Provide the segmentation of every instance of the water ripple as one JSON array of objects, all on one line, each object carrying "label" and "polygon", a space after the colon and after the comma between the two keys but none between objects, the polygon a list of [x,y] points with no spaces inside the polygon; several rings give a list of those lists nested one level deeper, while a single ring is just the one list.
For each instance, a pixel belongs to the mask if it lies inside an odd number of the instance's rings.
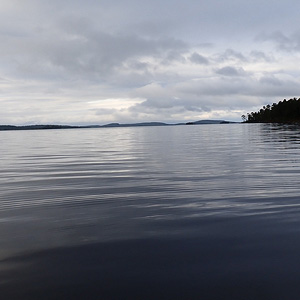
[{"label": "water ripple", "polygon": [[298,131],[284,128],[275,128],[262,124],[237,125],[186,126],[155,128],[123,128],[74,130],[13,132],[0,132],[3,141],[0,146],[1,155],[0,194],[0,222],[2,227],[0,231],[2,253],[36,248],[46,248],[55,245],[80,244],[84,241],[98,241],[152,235],[169,234],[186,234],[199,230],[192,225],[180,229],[181,222],[212,220],[235,218],[251,218],[254,222],[264,217],[279,222],[294,222],[298,224],[299,208],[298,199],[299,195],[300,151],[298,147],[300,140]]}]

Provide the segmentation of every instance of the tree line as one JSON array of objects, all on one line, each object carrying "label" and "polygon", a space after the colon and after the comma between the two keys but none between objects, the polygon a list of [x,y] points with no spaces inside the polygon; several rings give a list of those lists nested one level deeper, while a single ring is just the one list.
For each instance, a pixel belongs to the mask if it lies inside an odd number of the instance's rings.
[{"label": "tree line", "polygon": [[300,123],[300,98],[292,98],[294,99],[280,101],[271,105],[267,105],[262,107],[258,112],[247,113],[248,116],[242,115],[243,122],[250,123]]}]

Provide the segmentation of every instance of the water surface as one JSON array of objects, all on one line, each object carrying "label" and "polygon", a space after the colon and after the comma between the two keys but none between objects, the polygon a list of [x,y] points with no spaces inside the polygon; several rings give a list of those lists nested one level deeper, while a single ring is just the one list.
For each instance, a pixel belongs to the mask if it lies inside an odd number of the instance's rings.
[{"label": "water surface", "polygon": [[0,132],[1,171],[0,178],[0,293],[6,299],[122,299],[298,299],[300,271],[299,253],[300,215],[299,183],[300,163],[300,128],[262,124],[225,124],[219,125],[56,130]]}]

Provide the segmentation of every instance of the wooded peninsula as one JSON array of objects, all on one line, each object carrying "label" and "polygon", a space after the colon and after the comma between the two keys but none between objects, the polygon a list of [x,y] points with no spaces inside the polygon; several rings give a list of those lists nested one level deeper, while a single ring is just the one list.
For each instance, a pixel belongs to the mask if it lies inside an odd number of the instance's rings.
[{"label": "wooded peninsula", "polygon": [[271,105],[267,105],[262,108],[257,112],[246,113],[248,116],[242,115],[243,122],[248,123],[281,123],[300,124],[300,98],[292,98],[294,99],[280,101]]}]

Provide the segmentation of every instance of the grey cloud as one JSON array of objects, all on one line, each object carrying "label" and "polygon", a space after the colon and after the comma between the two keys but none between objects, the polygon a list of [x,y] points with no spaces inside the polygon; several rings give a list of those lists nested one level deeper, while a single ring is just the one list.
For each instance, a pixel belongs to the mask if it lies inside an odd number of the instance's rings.
[{"label": "grey cloud", "polygon": [[[63,76],[68,77],[85,77],[105,79],[107,73],[113,72],[115,68],[120,68],[125,61],[142,56],[147,56],[162,58],[167,56],[170,58],[176,54],[180,58],[180,52],[185,50],[187,46],[181,41],[171,37],[165,38],[157,38],[149,39],[129,34],[115,34],[103,32],[93,26],[85,20],[68,18],[68,20],[58,24],[60,27],[50,29],[43,33],[43,36],[32,36],[22,39],[5,40],[6,44],[1,46],[0,52],[5,54],[12,52],[10,56],[17,72],[25,73],[30,76],[38,78],[42,76],[48,77],[52,74],[59,77]],[[60,36],[56,36],[56,31],[60,31]]]},{"label": "grey cloud", "polygon": [[[279,79],[271,74],[266,74],[257,80],[253,74],[233,68],[231,69],[221,69],[227,75],[208,77],[196,80],[186,80],[184,79],[165,88],[157,86],[151,86],[137,90],[135,96],[146,99],[143,103],[135,105],[132,109],[136,112],[152,113],[158,115],[160,111],[172,111],[181,109],[187,115],[191,112],[197,112],[201,113],[214,111],[214,109],[224,110],[229,109],[245,109],[262,104],[273,103],[277,97],[292,97],[299,90],[297,81]],[[236,76],[239,70],[243,76]]]},{"label": "grey cloud", "polygon": [[182,106],[182,102],[180,100],[167,98],[150,98],[139,104],[136,106],[149,107],[163,109],[165,109],[174,107],[178,106]]},{"label": "grey cloud", "polygon": [[115,109],[109,109],[101,108],[103,109],[97,109],[92,111],[97,115],[103,116],[104,114],[104,116],[107,115],[111,115],[115,113],[116,113],[117,110]]},{"label": "grey cloud", "polygon": [[216,73],[225,76],[235,77],[240,76],[245,76],[245,72],[243,68],[240,68],[238,69],[234,67],[228,66],[221,68],[216,71]]},{"label": "grey cloud", "polygon": [[193,63],[197,64],[208,65],[209,63],[208,59],[198,53],[194,52],[190,57],[190,61]]},{"label": "grey cloud", "polygon": [[[173,94],[175,94],[182,99],[189,101],[195,101],[191,105],[198,106],[194,103],[200,103],[205,99],[210,99],[210,102],[205,104],[210,108],[217,107],[240,107],[248,104],[246,102],[239,103],[238,99],[241,98],[255,99],[263,96],[267,98],[282,96],[289,97],[297,94],[299,89],[297,80],[287,80],[279,79],[274,76],[266,75],[259,80],[251,76],[247,76],[239,77],[233,81],[231,77],[205,79],[197,81],[187,81],[176,84],[173,88]],[[224,99],[229,99],[225,101]]]},{"label": "grey cloud", "polygon": [[167,52],[163,60],[162,59],[162,63],[167,65],[176,62],[185,63],[186,61],[185,57],[184,57],[180,51],[174,50],[170,50],[172,51]]},{"label": "grey cloud", "polygon": [[274,55],[271,53],[267,53],[263,51],[259,50],[252,50],[248,52],[241,52],[231,49],[226,49],[223,53],[219,53],[212,56],[212,61],[213,59],[215,63],[242,64],[246,64],[250,62],[266,62],[270,63],[275,61]]},{"label": "grey cloud", "polygon": [[149,66],[149,63],[141,61],[135,60],[130,60],[132,61],[128,61],[128,67],[131,69],[141,71],[147,71]]},{"label": "grey cloud", "polygon": [[223,53],[219,55],[218,60],[221,61],[234,60],[243,61],[243,62],[247,61],[246,57],[240,52],[236,51],[232,49],[225,49],[227,50]]},{"label": "grey cloud", "polygon": [[192,99],[186,99],[184,100],[180,99],[152,97],[139,104],[134,105],[130,109],[131,112],[145,113],[158,114],[156,115],[168,113],[172,114],[177,113],[182,113],[182,114],[190,112],[208,112],[212,109],[203,101],[196,100]]},{"label": "grey cloud", "polygon": [[277,78],[273,76],[263,76],[259,81],[260,83],[274,86],[280,86],[284,84]]},{"label": "grey cloud", "polygon": [[286,98],[292,98],[299,94],[299,84],[295,79],[294,81],[290,80],[280,80],[271,76],[272,77],[268,76],[261,78],[259,81],[259,85],[255,85],[255,91],[253,91],[253,94],[257,96],[264,96],[269,97],[275,99],[279,97]]},{"label": "grey cloud", "polygon": [[264,33],[257,36],[256,39],[258,41],[269,42],[267,41],[274,43],[279,50],[291,52],[292,51],[300,51],[300,31],[297,31],[290,35],[287,35],[280,31],[274,31],[276,32],[268,33]]},{"label": "grey cloud", "polygon": [[186,105],[184,106],[185,110],[195,112],[199,112],[210,111],[210,109],[199,107],[198,107],[191,105]]},{"label": "grey cloud", "polygon": [[125,70],[120,71],[110,75],[111,76],[107,76],[106,80],[109,81],[110,86],[117,86],[119,90],[125,89],[126,90],[135,88],[139,88],[150,84],[155,80],[154,76],[151,72],[145,71],[140,72],[136,72],[132,70],[130,71],[125,69]]},{"label": "grey cloud", "polygon": [[[197,97],[187,97],[178,101],[172,101],[175,99],[164,99],[168,105],[164,105],[165,107],[156,106],[154,102],[158,102],[159,98],[155,99],[153,98],[147,100],[147,105],[138,104],[130,108],[130,111],[134,112],[138,114],[154,114],[158,118],[171,121],[174,120],[175,115],[178,114],[190,119],[199,119],[201,115],[205,115],[210,114],[217,108],[219,111],[233,109],[244,109],[253,106],[253,99],[240,96],[233,99],[230,97],[225,97],[223,94],[221,97],[211,96],[199,96]],[[240,119],[240,113],[236,116]],[[243,101],[243,99],[247,99],[247,101]]]},{"label": "grey cloud", "polygon": [[[209,37],[213,37],[212,40],[216,37],[231,40],[236,39],[244,35],[250,36],[262,30],[276,30],[282,28],[289,30],[292,24],[281,16],[286,15],[292,20],[298,18],[295,7],[300,6],[293,0],[288,0],[284,3],[277,1],[259,1],[257,0],[249,2],[241,1],[232,1],[222,2],[215,0],[201,2],[193,0],[189,1],[188,6],[185,2],[167,0],[162,2],[156,0],[148,3],[144,2],[130,1],[131,7],[129,11],[129,16],[135,15],[139,20],[146,20],[147,23],[153,23],[167,18],[168,24],[173,24],[168,29],[168,33],[172,32],[182,37],[185,36],[187,40],[193,39],[199,42],[205,42],[209,41]],[[128,13],[128,4],[127,2],[120,6]],[[162,29],[166,29],[166,24]]]},{"label": "grey cloud", "polygon": [[256,40],[260,41],[264,41],[271,40],[275,41],[279,43],[287,43],[289,42],[289,38],[280,31],[275,31],[271,33],[264,33],[266,32],[259,34],[256,38]]},{"label": "grey cloud", "polygon": [[[154,1],[132,0],[125,1],[65,0],[42,1],[36,0],[3,0],[1,4],[0,37],[0,77],[7,81],[0,81],[1,101],[5,110],[1,117],[7,122],[15,116],[18,121],[54,121],[60,118],[80,122],[83,118],[92,122],[121,118],[152,119],[195,116],[220,110],[240,109],[282,97],[287,98],[299,93],[298,79],[300,74],[297,68],[300,34],[296,32],[294,24],[298,17],[300,3],[293,0],[281,1],[223,1],[214,0],[201,2],[192,0],[187,3],[176,0]],[[145,99],[142,103],[133,105],[129,110],[125,104],[121,110],[108,102],[113,99]],[[106,98],[107,107],[101,109],[95,105],[94,110],[87,108],[87,102]],[[261,31],[268,32],[253,40]],[[283,14],[290,17],[282,18]]]},{"label": "grey cloud", "polygon": [[255,61],[260,61],[271,62],[275,60],[273,56],[265,53],[262,51],[254,50],[250,52],[250,58]]}]

